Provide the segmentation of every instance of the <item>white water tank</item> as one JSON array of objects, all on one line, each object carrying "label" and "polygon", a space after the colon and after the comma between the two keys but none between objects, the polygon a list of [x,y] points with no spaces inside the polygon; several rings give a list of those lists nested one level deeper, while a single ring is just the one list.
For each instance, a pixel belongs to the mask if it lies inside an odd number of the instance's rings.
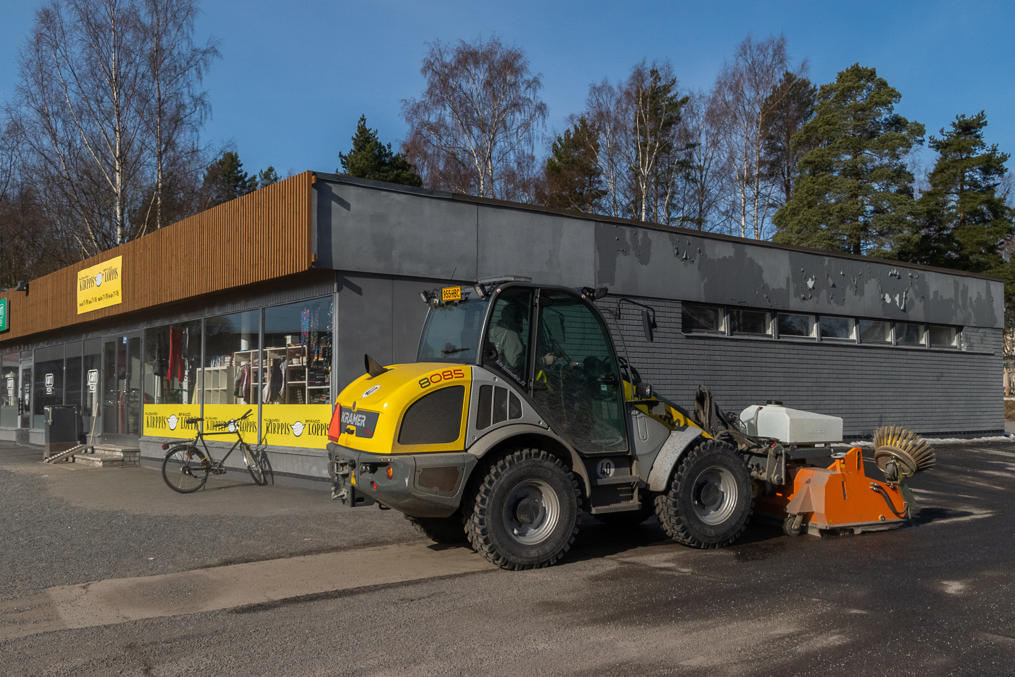
[{"label": "white water tank", "polygon": [[777,403],[776,404],[752,405],[744,409],[740,415],[741,421],[745,424],[747,433],[754,436],[774,438],[785,444],[803,445],[836,442],[842,441],[843,418],[839,417],[823,415],[811,412],[789,408]]}]

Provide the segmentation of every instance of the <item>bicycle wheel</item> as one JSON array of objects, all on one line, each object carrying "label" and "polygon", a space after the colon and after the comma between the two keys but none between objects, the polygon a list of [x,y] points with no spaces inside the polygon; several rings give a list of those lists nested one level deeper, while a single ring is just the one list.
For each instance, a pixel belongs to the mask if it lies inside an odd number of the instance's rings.
[{"label": "bicycle wheel", "polygon": [[242,446],[242,453],[245,464],[256,485],[261,486],[265,485],[267,482],[263,468],[256,452],[245,443]]},{"label": "bicycle wheel", "polygon": [[264,473],[265,483],[266,484],[274,485],[274,476],[273,471],[267,451],[262,447],[254,449],[257,458]]},{"label": "bicycle wheel", "polygon": [[209,474],[211,462],[204,452],[192,445],[188,446],[173,447],[165,456],[162,466],[162,475],[167,485],[175,491],[182,493],[191,493],[201,488],[206,482]]}]

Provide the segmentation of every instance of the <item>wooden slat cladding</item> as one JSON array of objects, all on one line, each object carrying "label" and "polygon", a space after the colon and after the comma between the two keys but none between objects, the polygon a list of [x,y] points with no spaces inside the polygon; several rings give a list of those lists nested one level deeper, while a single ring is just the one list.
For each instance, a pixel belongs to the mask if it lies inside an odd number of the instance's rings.
[{"label": "wooden slat cladding", "polygon": [[[50,330],[118,315],[307,271],[312,265],[311,238],[311,195],[313,174],[305,172],[242,197],[220,205],[68,267],[31,281],[28,295],[11,290],[0,295],[9,299],[10,329],[0,335],[0,343]],[[123,300],[120,304],[78,315],[76,281],[79,270],[123,255],[122,286]]]}]

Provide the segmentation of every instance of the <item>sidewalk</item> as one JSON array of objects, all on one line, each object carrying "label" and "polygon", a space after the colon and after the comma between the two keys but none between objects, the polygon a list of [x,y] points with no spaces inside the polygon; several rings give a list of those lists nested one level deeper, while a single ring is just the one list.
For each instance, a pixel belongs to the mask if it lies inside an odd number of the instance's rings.
[{"label": "sidewalk", "polygon": [[271,486],[259,487],[243,475],[211,478],[205,488],[188,496],[171,491],[163,481],[160,470],[144,467],[94,468],[73,464],[42,464],[40,449],[0,442],[0,536],[5,546],[0,551],[0,571],[11,573],[0,579],[0,598],[37,591],[49,587],[118,577],[152,575],[225,564],[396,543],[417,538],[413,529],[398,513],[371,508],[351,509],[331,501],[327,490]]}]

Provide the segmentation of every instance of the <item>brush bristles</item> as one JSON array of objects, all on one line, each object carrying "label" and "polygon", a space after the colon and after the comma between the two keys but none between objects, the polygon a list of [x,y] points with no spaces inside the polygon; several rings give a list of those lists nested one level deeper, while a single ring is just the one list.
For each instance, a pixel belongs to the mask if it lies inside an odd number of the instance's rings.
[{"label": "brush bristles", "polygon": [[895,458],[904,466],[903,473],[910,474],[928,469],[936,463],[936,455],[927,442],[911,431],[898,426],[885,426],[874,431],[873,440],[875,451],[875,459],[879,467],[883,470],[885,465],[890,458]]}]

